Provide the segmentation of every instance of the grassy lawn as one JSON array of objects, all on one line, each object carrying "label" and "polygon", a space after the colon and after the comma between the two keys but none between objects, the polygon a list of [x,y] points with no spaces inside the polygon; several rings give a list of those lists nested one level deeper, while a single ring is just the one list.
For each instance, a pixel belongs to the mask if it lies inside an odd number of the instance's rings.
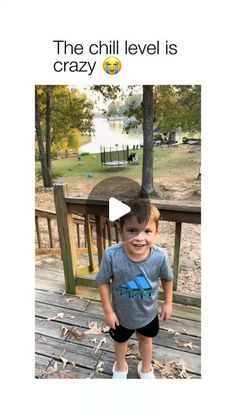
[{"label": "grassy lawn", "polygon": [[[105,168],[101,165],[100,158],[100,154],[92,154],[81,157],[81,161],[78,161],[77,157],[70,157],[52,161],[53,178],[56,179],[61,178],[66,179],[75,177],[86,178],[89,172],[93,173],[93,177],[95,177],[98,181],[111,176],[123,175],[132,179],[142,178],[142,158],[143,150],[141,149],[135,151],[139,161],[139,165],[131,165],[121,168]],[[200,166],[200,151],[197,146],[195,153],[189,153],[191,147],[187,145],[179,145],[178,147],[168,148],[167,149],[154,147],[154,178],[167,175],[182,176],[186,173],[196,175]],[[36,161],[36,171],[40,170],[40,163]]]}]

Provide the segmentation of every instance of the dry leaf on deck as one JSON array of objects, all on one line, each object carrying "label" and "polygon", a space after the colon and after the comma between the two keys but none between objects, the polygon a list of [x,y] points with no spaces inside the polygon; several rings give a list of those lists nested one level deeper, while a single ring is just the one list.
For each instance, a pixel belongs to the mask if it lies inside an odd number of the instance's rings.
[{"label": "dry leaf on deck", "polygon": [[66,302],[70,303],[68,302],[73,301],[76,299],[71,298],[67,298],[66,301]]},{"label": "dry leaf on deck", "polygon": [[169,328],[162,328],[168,332],[172,333],[176,335],[177,335],[181,334],[179,332],[174,330],[175,329]]},{"label": "dry leaf on deck", "polygon": [[61,313],[56,314],[56,316],[55,317],[47,318],[48,321],[58,319],[56,318],[61,318],[61,320],[64,316],[64,313],[63,312]]},{"label": "dry leaf on deck", "polygon": [[60,359],[62,360],[63,364],[63,369],[64,369],[66,365],[68,362],[69,361],[65,358],[61,356]]},{"label": "dry leaf on deck", "polygon": [[109,332],[110,328],[107,324],[106,326],[102,328],[102,331],[105,333]]},{"label": "dry leaf on deck", "polygon": [[193,346],[191,341],[186,343],[184,342],[180,342],[182,341],[175,340],[176,345],[179,345],[177,346],[181,347],[190,348],[193,352]]},{"label": "dry leaf on deck", "polygon": [[127,350],[125,356],[128,359],[140,359],[141,357],[139,352],[135,344],[133,343],[128,343]]},{"label": "dry leaf on deck", "polygon": [[104,369],[103,364],[104,366],[104,362],[100,361],[99,362],[96,367],[96,371],[97,375],[98,373],[103,371]]},{"label": "dry leaf on deck", "polygon": [[94,348],[95,352],[96,353],[101,347],[103,343],[106,344],[106,338],[102,338],[98,344],[97,347]]},{"label": "dry leaf on deck", "polygon": [[91,329],[84,331],[84,334],[101,334],[101,329],[103,328],[99,327],[98,326],[98,325],[96,321],[95,322],[91,322],[91,324],[89,321],[89,328]]},{"label": "dry leaf on deck", "polygon": [[78,329],[79,330],[68,330],[68,337],[72,339],[81,340],[84,336],[84,332]]},{"label": "dry leaf on deck", "polygon": [[65,337],[67,334],[69,330],[69,329],[63,326],[61,326],[61,331],[60,335],[61,337]]},{"label": "dry leaf on deck", "polygon": [[155,369],[159,370],[163,368],[163,364],[161,363],[156,360],[152,360],[152,362],[154,369]]},{"label": "dry leaf on deck", "polygon": [[161,373],[163,376],[172,377],[170,378],[175,377],[175,370],[173,366],[174,365],[170,363],[172,362],[165,362],[165,363],[162,369],[161,368]]}]

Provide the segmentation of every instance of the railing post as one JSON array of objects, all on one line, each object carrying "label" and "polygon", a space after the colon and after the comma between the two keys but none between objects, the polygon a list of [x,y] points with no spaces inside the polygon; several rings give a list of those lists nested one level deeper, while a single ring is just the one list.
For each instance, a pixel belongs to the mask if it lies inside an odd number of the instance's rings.
[{"label": "railing post", "polygon": [[53,248],[53,244],[52,233],[51,223],[51,219],[47,219],[48,229],[50,244],[50,248]]},{"label": "railing post", "polygon": [[41,248],[42,245],[41,244],[40,230],[39,225],[38,218],[36,215],[35,219],[36,229],[38,244],[38,248]]},{"label": "railing post", "polygon": [[74,233],[74,228],[72,214],[68,213],[65,201],[65,197],[68,193],[66,184],[59,183],[54,185],[54,197],[56,210],[58,229],[60,242],[61,252],[64,268],[65,281],[66,293],[75,294],[75,278],[76,256],[76,249]]},{"label": "railing post", "polygon": [[102,217],[98,215],[95,216],[96,230],[97,248],[98,255],[98,259],[99,265],[100,265],[102,258],[104,249],[103,245],[103,232]]},{"label": "railing post", "polygon": [[180,222],[176,222],[175,233],[175,238],[174,255],[173,274],[174,274],[173,289],[175,291],[177,290],[178,278],[179,263],[180,249],[181,237],[181,233],[182,223]]},{"label": "railing post", "polygon": [[85,226],[87,237],[88,254],[89,262],[89,268],[90,272],[94,271],[94,267],[93,252],[93,246],[91,230],[91,226],[89,220],[89,216],[87,215],[85,215]]}]

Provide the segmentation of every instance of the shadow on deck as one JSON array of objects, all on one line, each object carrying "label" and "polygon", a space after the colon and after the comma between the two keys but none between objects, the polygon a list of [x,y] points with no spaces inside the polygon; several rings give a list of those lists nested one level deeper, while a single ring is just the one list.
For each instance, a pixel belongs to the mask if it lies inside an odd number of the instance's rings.
[{"label": "shadow on deck", "polygon": [[[111,378],[114,355],[113,344],[105,327],[102,310],[97,290],[92,291],[86,288],[80,288],[80,297],[78,296],[64,294],[64,275],[61,261],[51,259],[51,263],[45,261],[36,267],[35,324],[36,341],[35,345],[36,359],[35,378],[69,378],[76,379],[91,378]],[[166,322],[160,320],[160,332],[153,340],[153,359],[156,378],[201,378],[201,336],[200,309],[191,307],[185,307],[181,305],[174,305],[174,309],[172,319]],[[127,353],[127,359],[129,367],[129,378],[138,379],[137,366],[139,359],[137,341],[135,337],[130,339],[129,349]]]}]

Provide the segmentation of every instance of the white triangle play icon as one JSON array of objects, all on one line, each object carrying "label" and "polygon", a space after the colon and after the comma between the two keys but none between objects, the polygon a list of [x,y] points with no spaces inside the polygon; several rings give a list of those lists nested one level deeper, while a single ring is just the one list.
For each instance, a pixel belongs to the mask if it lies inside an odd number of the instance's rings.
[{"label": "white triangle play icon", "polygon": [[109,197],[109,220],[113,222],[114,221],[125,215],[127,213],[131,211],[131,208],[127,205],[123,203],[115,198],[111,197],[110,199]]}]

